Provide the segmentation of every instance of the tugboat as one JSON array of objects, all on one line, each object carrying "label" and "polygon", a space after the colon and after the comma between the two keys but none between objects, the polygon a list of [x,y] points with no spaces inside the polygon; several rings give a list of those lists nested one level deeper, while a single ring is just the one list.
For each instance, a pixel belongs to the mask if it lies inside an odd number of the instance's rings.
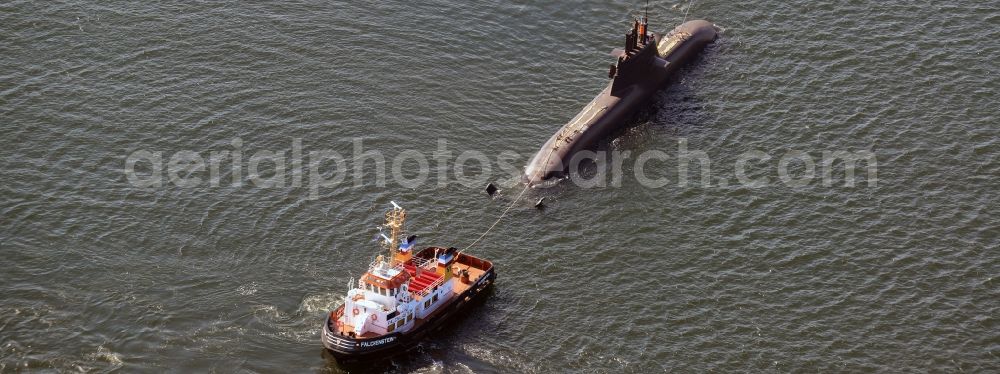
[{"label": "tugboat", "polygon": [[385,223],[382,229],[389,229],[389,234],[380,233],[378,237],[385,253],[378,255],[356,284],[351,280],[343,305],[330,312],[322,329],[322,343],[338,362],[347,363],[394,355],[413,347],[430,332],[440,327],[442,323],[454,317],[494,283],[495,273],[491,262],[464,253],[453,247],[426,247],[419,250],[415,249],[416,234],[404,239],[403,228],[407,212],[395,202],[391,202],[392,206],[385,214]]}]

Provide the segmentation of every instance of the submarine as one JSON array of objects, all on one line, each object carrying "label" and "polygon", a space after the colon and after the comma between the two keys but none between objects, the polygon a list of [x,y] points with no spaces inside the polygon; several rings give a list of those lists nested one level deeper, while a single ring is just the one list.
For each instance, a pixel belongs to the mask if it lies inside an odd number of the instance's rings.
[{"label": "submarine", "polygon": [[636,111],[643,105],[659,90],[669,83],[674,73],[697,56],[706,46],[717,38],[718,30],[712,23],[704,20],[692,20],[681,24],[665,35],[648,32],[648,18],[644,16],[641,20],[634,18],[632,28],[625,36],[625,48],[612,50],[611,55],[618,58],[616,64],[611,64],[608,76],[611,82],[580,112],[551,137],[531,159],[527,165],[522,179],[530,187],[544,186],[545,181],[561,178],[567,175],[570,162],[577,152],[592,146],[598,141],[624,126]]}]

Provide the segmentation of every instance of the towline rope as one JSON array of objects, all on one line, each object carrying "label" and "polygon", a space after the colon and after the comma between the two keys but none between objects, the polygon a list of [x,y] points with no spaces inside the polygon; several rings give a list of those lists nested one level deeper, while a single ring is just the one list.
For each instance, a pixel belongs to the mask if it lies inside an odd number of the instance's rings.
[{"label": "towline rope", "polygon": [[521,198],[524,194],[530,187],[526,182],[522,190],[512,203],[506,208],[492,225],[485,231],[474,241],[458,253],[461,253],[477,244],[480,241],[503,219],[508,212]]},{"label": "towline rope", "polygon": [[[525,182],[522,190],[512,202],[504,210],[501,214],[488,229],[481,234],[478,238],[462,250],[458,252],[459,254],[472,247],[482,240],[488,233],[492,231],[499,222],[503,219],[513,206],[519,202],[525,193],[530,187],[529,183]],[[542,165],[548,166],[548,162],[552,154],[557,147],[556,145],[553,145],[546,156],[545,161]],[[557,137],[556,143],[557,145],[559,140]]]},{"label": "towline rope", "polygon": [[693,6],[694,0],[689,0],[689,4],[686,10],[685,14],[684,19],[682,22],[682,23],[686,22],[687,17],[690,10]]}]

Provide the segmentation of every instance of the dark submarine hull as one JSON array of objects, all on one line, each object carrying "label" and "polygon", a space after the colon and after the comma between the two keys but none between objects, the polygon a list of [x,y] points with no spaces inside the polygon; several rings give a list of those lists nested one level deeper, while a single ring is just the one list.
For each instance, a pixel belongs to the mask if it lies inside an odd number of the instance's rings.
[{"label": "dark submarine hull", "polygon": [[694,20],[683,23],[665,36],[655,35],[650,41],[638,46],[631,46],[629,41],[630,33],[626,38],[626,50],[614,52],[619,58],[617,66],[613,67],[611,81],[585,108],[551,137],[532,158],[526,167],[523,181],[534,187],[547,180],[564,176],[574,157],[579,151],[586,149],[625,125],[632,115],[669,81],[671,76],[684,65],[695,58],[707,45],[716,39],[718,32],[712,23],[702,20]]}]

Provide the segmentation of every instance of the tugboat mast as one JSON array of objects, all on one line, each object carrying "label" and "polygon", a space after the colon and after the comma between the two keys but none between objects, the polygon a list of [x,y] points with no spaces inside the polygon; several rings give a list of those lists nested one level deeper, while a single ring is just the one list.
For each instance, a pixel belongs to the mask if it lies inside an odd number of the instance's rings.
[{"label": "tugboat mast", "polygon": [[389,228],[390,232],[386,239],[382,241],[382,245],[385,249],[392,264],[401,263],[405,262],[410,259],[412,253],[408,250],[402,251],[399,244],[399,238],[403,235],[403,231],[406,215],[406,211],[394,201],[390,201],[393,207],[385,213],[385,222],[384,227]]}]

